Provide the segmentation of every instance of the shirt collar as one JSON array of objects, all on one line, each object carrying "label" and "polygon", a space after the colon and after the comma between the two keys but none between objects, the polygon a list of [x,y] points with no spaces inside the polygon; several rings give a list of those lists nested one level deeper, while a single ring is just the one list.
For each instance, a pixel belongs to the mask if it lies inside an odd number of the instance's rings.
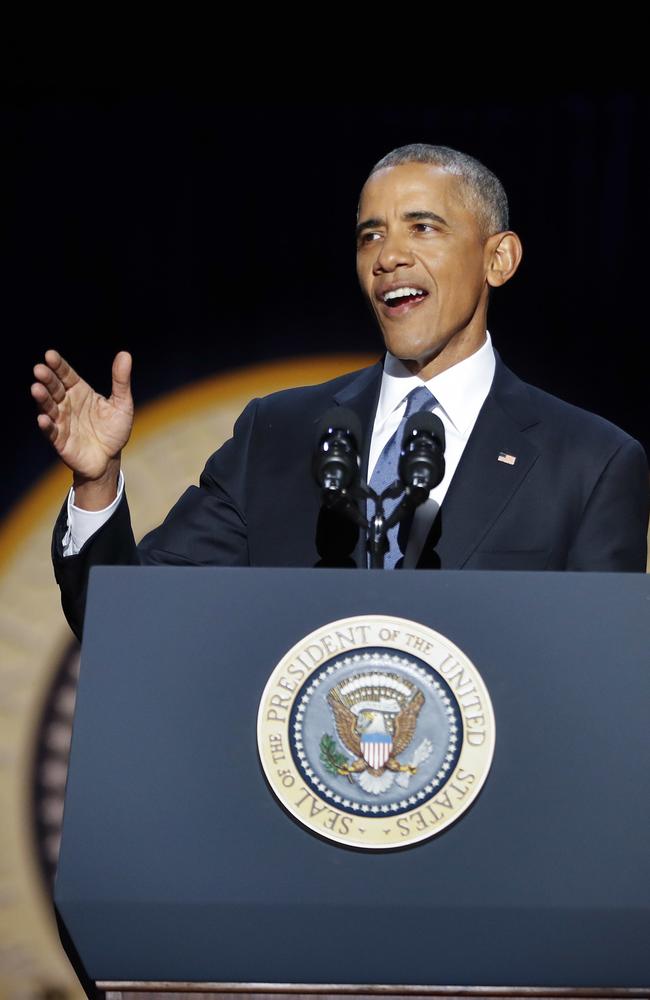
[{"label": "shirt collar", "polygon": [[474,423],[492,383],[496,362],[490,334],[486,329],[486,340],[479,349],[467,358],[425,381],[410,373],[403,362],[387,352],[385,359],[375,424],[376,428],[381,426],[388,417],[413,389],[423,384],[433,393],[445,414],[461,435]]}]

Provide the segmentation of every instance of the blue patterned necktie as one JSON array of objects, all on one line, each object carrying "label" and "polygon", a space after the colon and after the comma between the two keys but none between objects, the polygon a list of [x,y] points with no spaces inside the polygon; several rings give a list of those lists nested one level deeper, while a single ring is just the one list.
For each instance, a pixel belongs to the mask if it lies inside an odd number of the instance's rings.
[{"label": "blue patterned necktie", "polygon": [[[414,413],[423,410],[431,411],[438,401],[424,384],[412,390],[407,397],[407,405],[399,425],[384,447],[377,461],[370,480],[369,485],[377,494],[381,494],[386,488],[398,478],[398,465],[403,436],[407,420]],[[398,543],[398,535],[400,524],[396,524],[388,532],[387,537],[389,548],[385,555],[384,568],[393,569],[403,554]],[[402,497],[384,500],[384,515],[388,518]],[[367,515],[369,519],[374,516],[374,502],[367,501]]]}]

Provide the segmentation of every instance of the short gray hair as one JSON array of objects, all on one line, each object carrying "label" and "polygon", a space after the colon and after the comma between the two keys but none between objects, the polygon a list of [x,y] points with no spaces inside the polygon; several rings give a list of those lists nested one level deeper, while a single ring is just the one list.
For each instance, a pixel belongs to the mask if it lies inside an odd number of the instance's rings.
[{"label": "short gray hair", "polygon": [[458,177],[461,182],[463,191],[463,201],[467,209],[474,212],[479,222],[483,240],[495,233],[509,229],[509,214],[507,197],[501,181],[480,161],[469,155],[445,146],[440,146],[421,143],[414,143],[394,149],[377,162],[369,173],[368,178],[381,169],[414,162],[425,163],[435,165]]}]

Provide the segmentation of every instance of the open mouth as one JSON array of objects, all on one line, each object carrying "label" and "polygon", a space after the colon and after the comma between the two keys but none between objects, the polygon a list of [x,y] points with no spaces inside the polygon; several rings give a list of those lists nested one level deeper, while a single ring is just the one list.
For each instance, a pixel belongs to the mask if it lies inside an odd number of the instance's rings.
[{"label": "open mouth", "polygon": [[420,290],[415,293],[410,292],[407,294],[380,300],[387,313],[393,316],[401,316],[411,311],[424,301],[428,294],[425,290]]}]

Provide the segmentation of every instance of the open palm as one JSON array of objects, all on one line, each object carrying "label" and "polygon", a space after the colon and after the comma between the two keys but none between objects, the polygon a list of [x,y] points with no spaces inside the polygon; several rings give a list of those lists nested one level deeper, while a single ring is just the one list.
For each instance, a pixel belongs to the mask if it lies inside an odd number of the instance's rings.
[{"label": "open palm", "polygon": [[45,352],[45,363],[37,364],[33,370],[36,381],[31,387],[31,393],[40,408],[37,420],[40,428],[53,445],[62,460],[79,478],[96,481],[104,475],[110,462],[118,456],[129,438],[133,422],[133,402],[130,388],[131,356],[126,352],[119,352],[114,359],[112,369],[112,394],[106,398],[95,392],[54,349]]}]

